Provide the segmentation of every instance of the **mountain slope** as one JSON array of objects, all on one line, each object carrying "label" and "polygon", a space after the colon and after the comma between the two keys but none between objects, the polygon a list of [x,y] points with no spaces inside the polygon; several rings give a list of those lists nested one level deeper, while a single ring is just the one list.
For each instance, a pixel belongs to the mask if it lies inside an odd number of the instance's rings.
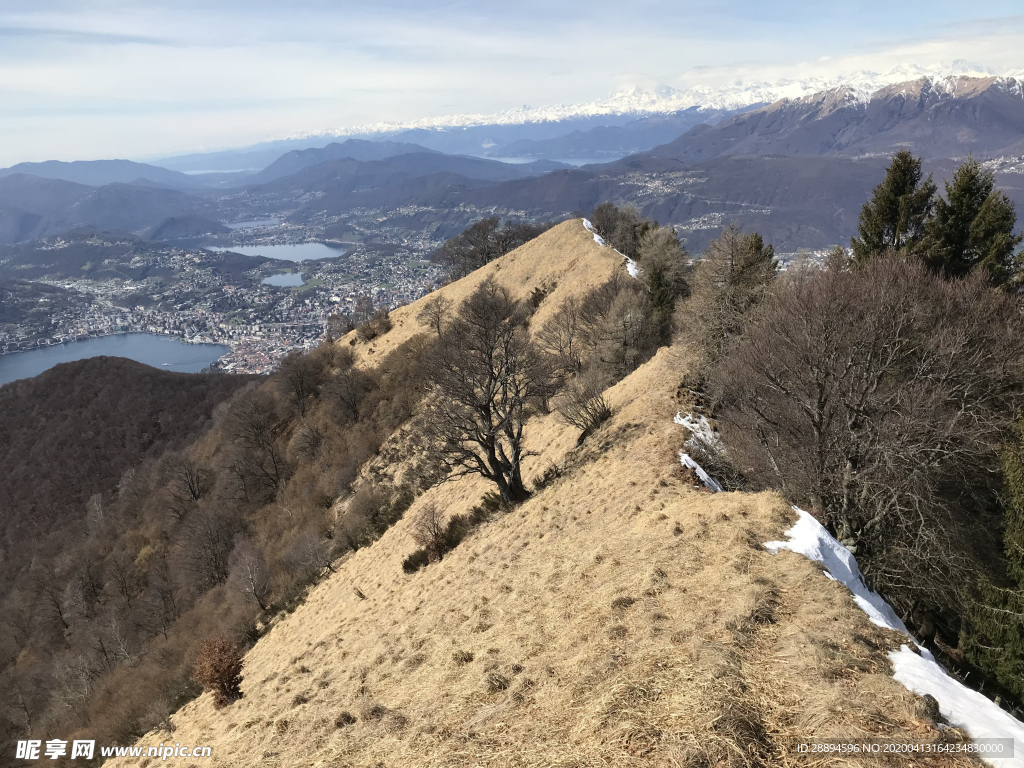
[{"label": "mountain slope", "polygon": [[350,139],[343,142],[333,142],[321,148],[311,148],[287,152],[257,174],[247,179],[247,183],[259,184],[296,173],[305,168],[331,160],[345,158],[361,161],[380,160],[397,155],[430,152],[434,151],[415,144],[388,141],[376,142],[354,139]]},{"label": "mountain slope", "polygon": [[903,147],[929,159],[967,156],[987,157],[1024,152],[1024,84],[1014,79],[961,77],[938,80],[924,78],[883,88],[867,97],[846,86],[793,100],[787,99],[735,116],[714,126],[698,126],[677,139],[652,150],[650,154],[694,164],[725,155],[840,155],[889,154]]},{"label": "mountain slope", "polygon": [[59,547],[83,532],[87,499],[116,485],[123,472],[167,451],[186,445],[207,428],[215,407],[240,388],[260,377],[172,373],[122,358],[98,357],[59,365],[35,377],[0,386],[0,464],[4,469],[4,481],[0,486],[0,518],[4,528],[0,544],[0,594],[5,594],[12,576],[38,552]]},{"label": "mountain slope", "polygon": [[[663,348],[656,357],[605,393],[615,415],[577,449],[577,433],[554,414],[537,415],[527,424],[527,476],[535,480],[553,466],[560,468],[526,503],[484,525],[444,559],[408,576],[401,561],[416,548],[410,530],[418,512],[431,502],[450,514],[465,512],[489,489],[481,479],[465,478],[429,489],[381,540],[345,557],[294,613],[278,615],[245,660],[242,699],[219,711],[205,694],[171,717],[174,730],[149,733],[141,742],[212,746],[214,765],[508,766],[790,765],[797,762],[793,739],[885,737],[933,740],[940,732],[916,698],[893,680],[886,653],[905,638],[871,624],[843,586],[824,578],[818,566],[789,552],[770,556],[761,543],[779,538],[794,514],[775,494],[707,494],[681,472],[676,453],[688,435],[672,416],[692,404],[680,398],[678,383],[693,363],[683,349]],[[619,256],[602,248],[577,220],[566,222],[484,269],[522,296],[560,272],[557,291],[577,291],[621,268]],[[373,344],[356,346],[364,366],[424,328],[417,319],[423,300],[394,313],[395,329]],[[401,473],[416,451],[399,431],[363,474]],[[484,275],[475,274],[446,288],[449,299],[467,295]],[[554,292],[542,301],[530,328],[538,328],[557,301]],[[966,759],[943,755],[935,765],[969,765]]]},{"label": "mountain slope", "polygon": [[180,187],[198,186],[197,181],[184,174],[161,167],[125,160],[67,161],[23,162],[0,170],[0,178],[16,174],[27,174],[43,178],[56,179],[93,186],[102,186],[114,183],[129,183],[142,179],[157,183]]}]

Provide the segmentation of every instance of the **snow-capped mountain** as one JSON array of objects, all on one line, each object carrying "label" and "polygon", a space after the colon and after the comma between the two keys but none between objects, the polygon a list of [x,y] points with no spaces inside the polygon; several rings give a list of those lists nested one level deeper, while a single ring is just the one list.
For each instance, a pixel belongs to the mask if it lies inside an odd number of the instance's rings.
[{"label": "snow-capped mountain", "polygon": [[[315,136],[347,136],[388,135],[413,130],[431,130],[485,126],[521,125],[530,123],[561,122],[606,116],[627,116],[638,117],[679,112],[684,110],[735,111],[784,99],[798,99],[817,93],[843,87],[863,101],[885,86],[927,78],[936,81],[963,76],[990,77],[997,75],[985,66],[958,59],[951,64],[926,67],[908,64],[898,66],[884,73],[861,71],[838,77],[815,77],[800,79],[785,79],[772,82],[743,82],[714,86],[697,85],[682,89],[663,86],[650,91],[635,87],[620,90],[605,98],[575,105],[559,104],[542,107],[523,106],[492,114],[464,114],[430,117],[400,122],[380,122],[358,126],[295,134],[289,138],[299,139]],[[1005,77],[1024,74],[1023,70],[1016,73],[1005,73]]]}]

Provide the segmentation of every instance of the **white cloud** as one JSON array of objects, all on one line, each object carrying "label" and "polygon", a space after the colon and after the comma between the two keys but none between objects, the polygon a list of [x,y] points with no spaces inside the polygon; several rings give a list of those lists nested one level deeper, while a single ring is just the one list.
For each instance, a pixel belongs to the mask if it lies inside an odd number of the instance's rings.
[{"label": "white cloud", "polygon": [[[885,70],[897,64],[978,59],[997,69],[1022,68],[1023,18],[979,19],[954,0],[919,3],[894,4],[871,0],[853,9],[788,0],[769,5],[751,0],[660,2],[652,0],[514,4],[491,2],[432,3],[306,0],[300,3],[197,1],[131,3],[114,0],[67,2],[6,0],[0,14],[0,165],[26,160],[138,156],[238,145],[304,131],[463,112],[496,112],[516,106],[591,101],[623,86],[690,85],[842,73],[858,69]],[[891,8],[884,30],[869,14]],[[1009,0],[992,0],[990,12],[1015,7]],[[896,37],[900,29],[920,29],[914,39]]]}]

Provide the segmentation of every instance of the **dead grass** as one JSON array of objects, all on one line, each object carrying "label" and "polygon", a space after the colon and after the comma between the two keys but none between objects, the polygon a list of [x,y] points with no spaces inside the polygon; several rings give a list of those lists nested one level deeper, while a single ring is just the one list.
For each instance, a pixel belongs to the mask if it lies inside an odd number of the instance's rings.
[{"label": "dead grass", "polygon": [[[416,547],[411,534],[415,513],[429,503],[452,514],[465,514],[489,489],[483,481],[466,479],[431,489],[378,542],[349,556],[292,614],[282,617],[245,658],[243,698],[221,711],[204,695],[173,716],[175,742],[213,746],[212,765],[244,768],[268,762],[278,766],[513,767],[655,766],[659,768],[867,764],[852,758],[812,761],[793,752],[793,739],[843,737],[939,738],[916,698],[893,680],[885,653],[901,640],[869,623],[843,587],[824,578],[814,564],[790,552],[770,556],[759,543],[779,537],[793,515],[775,494],[710,494],[691,489],[679,472],[676,453],[686,434],[671,419],[680,406],[676,388],[688,361],[676,350],[664,349],[651,361],[605,394],[615,414],[578,450],[575,431],[553,415],[536,417],[528,426],[530,480],[556,465],[562,472],[523,505],[484,524],[442,560],[409,576],[401,563]],[[300,659],[312,676],[281,676],[289,659]],[[497,271],[520,269],[526,245],[511,262]],[[141,744],[166,742],[167,733],[152,733]],[[568,223],[551,231],[578,241]],[[967,765],[966,760],[942,759],[928,765]],[[392,334],[405,332],[398,310]]]}]

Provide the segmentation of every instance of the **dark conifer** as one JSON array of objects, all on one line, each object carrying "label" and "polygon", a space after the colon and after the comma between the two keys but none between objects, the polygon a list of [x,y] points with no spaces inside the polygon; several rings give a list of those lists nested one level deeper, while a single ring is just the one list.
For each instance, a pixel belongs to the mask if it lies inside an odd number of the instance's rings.
[{"label": "dark conifer", "polygon": [[965,275],[977,266],[986,269],[998,286],[1013,283],[1016,270],[1013,251],[1022,239],[1013,235],[1016,218],[1013,203],[1002,193],[995,190],[994,173],[982,168],[979,162],[970,158],[958,168],[951,181],[945,184],[946,196],[935,201],[935,216],[928,222],[927,235],[922,251],[929,266],[935,271],[952,277]]},{"label": "dark conifer", "polygon": [[1005,517],[1004,540],[1005,564],[1008,580],[1002,586],[985,579],[981,584],[982,597],[972,612],[971,632],[966,633],[965,650],[970,661],[988,675],[992,677],[1019,701],[1024,701],[1024,422],[1020,422],[1018,439],[1005,449],[1003,457]]},{"label": "dark conifer", "polygon": [[914,157],[908,150],[902,150],[894,156],[883,181],[874,191],[873,198],[862,207],[858,227],[858,237],[852,238],[853,259],[857,266],[862,266],[875,255],[889,251],[899,251],[912,248],[924,235],[926,221],[932,209],[932,201],[936,188],[930,177],[922,179],[921,159]]}]

